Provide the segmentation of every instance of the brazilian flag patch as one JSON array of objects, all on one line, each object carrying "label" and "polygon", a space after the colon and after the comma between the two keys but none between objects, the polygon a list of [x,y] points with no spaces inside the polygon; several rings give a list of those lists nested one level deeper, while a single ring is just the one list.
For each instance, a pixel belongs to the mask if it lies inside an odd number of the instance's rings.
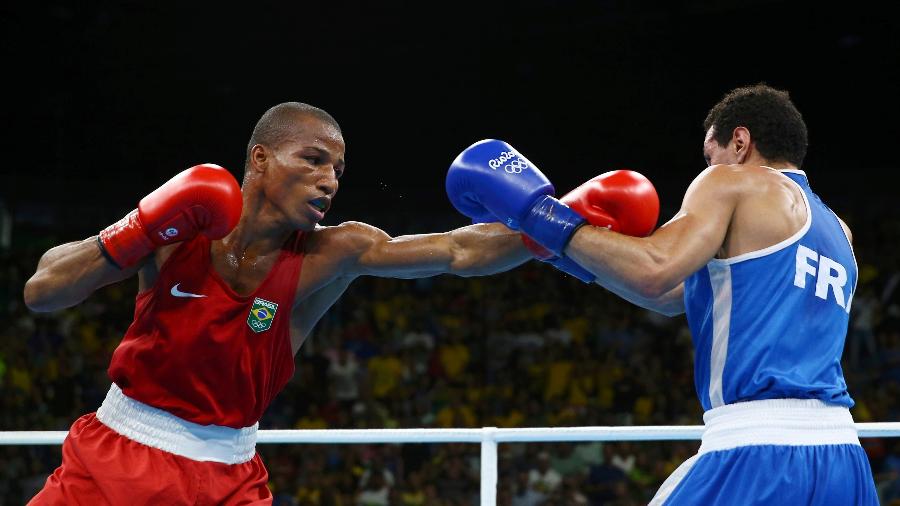
[{"label": "brazilian flag patch", "polygon": [[278,306],[277,304],[260,298],[255,298],[247,319],[247,324],[254,332],[259,333],[270,329]]}]

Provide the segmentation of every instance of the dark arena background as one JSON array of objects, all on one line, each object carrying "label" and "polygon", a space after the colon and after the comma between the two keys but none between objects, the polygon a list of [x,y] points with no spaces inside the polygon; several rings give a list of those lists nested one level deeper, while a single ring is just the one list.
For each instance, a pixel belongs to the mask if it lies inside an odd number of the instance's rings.
[{"label": "dark arena background", "polygon": [[[662,206],[660,225],[673,216],[690,181],[704,168],[702,122],[709,108],[733,87],[762,82],[789,91],[809,126],[810,149],[804,165],[813,189],[851,226],[860,274],[843,361],[856,422],[894,422],[900,414],[900,217],[897,186],[900,97],[900,24],[883,3],[859,1],[837,4],[807,1],[661,2],[532,0],[493,5],[487,2],[267,2],[237,6],[136,2],[5,2],[2,17],[4,159],[0,192],[0,431],[65,430],[81,414],[96,410],[110,384],[105,369],[134,312],[135,279],[101,289],[77,307],[51,313],[32,313],[24,305],[21,292],[43,251],[56,244],[90,237],[134,208],[138,200],[177,172],[200,162],[219,163],[240,178],[248,136],[261,113],[280,101],[303,101],[328,110],[341,124],[347,143],[347,170],[325,226],[358,219],[394,235],[444,231],[469,223],[446,199],[443,177],[458,152],[483,137],[505,139],[538,165],[560,194],[603,172],[624,167],[642,172],[657,186]],[[491,278],[358,279],[323,318],[296,358],[297,373],[260,422],[261,429],[461,427],[538,427],[702,424],[702,412],[694,390],[692,347],[685,319],[660,317],[536,261]],[[464,506],[479,504],[479,446],[458,444],[260,445],[277,505],[413,505]],[[698,449],[699,441],[500,444],[498,505],[645,505],[665,477]],[[0,505],[24,505],[60,462],[59,446],[0,445]],[[893,438],[863,438],[883,504],[900,504],[900,440]]]}]

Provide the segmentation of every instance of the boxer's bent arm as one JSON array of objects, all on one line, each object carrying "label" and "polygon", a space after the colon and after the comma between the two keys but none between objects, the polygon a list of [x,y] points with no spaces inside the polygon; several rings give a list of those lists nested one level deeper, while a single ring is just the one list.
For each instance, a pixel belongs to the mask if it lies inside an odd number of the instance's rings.
[{"label": "boxer's bent arm", "polygon": [[644,298],[625,288],[614,286],[606,286],[608,290],[631,303],[641,307],[670,317],[679,315],[685,313],[684,298],[684,284],[681,283],[661,296],[654,298]]},{"label": "boxer's bent arm", "polygon": [[635,299],[657,300],[679,286],[686,278],[713,259],[725,240],[734,211],[741,196],[741,182],[727,166],[714,166],[699,175],[687,190],[681,209],[675,217],[648,237],[638,238],[616,233],[603,228],[583,226],[576,232],[565,251],[568,256],[597,276],[597,283],[619,294],[625,292]]},{"label": "boxer's bent arm", "polygon": [[444,233],[426,234],[392,237],[377,228],[358,223],[353,229],[363,243],[354,262],[346,268],[353,274],[403,278],[418,278],[447,273],[466,277],[492,274],[509,270],[531,259],[531,255],[524,246],[518,232],[513,232],[499,223],[472,225]]},{"label": "boxer's bent arm", "polygon": [[98,245],[97,235],[84,240],[63,244],[50,249],[41,257],[34,275],[26,282],[24,290],[24,302],[31,310],[41,312],[52,311],[73,306],[83,301],[96,289],[131,277],[140,269],[141,264],[121,270],[110,263],[102,254]]}]

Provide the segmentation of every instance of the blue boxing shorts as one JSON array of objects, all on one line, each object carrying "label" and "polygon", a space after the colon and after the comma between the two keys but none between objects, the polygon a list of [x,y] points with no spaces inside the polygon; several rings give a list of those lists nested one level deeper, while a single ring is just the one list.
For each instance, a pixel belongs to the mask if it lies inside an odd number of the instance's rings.
[{"label": "blue boxing shorts", "polygon": [[744,505],[787,506],[806,505],[863,506],[879,504],[869,461],[859,442],[858,435],[849,410],[845,407],[828,405],[816,399],[774,399],[738,403],[711,409],[704,414],[705,429],[698,454],[685,461],[661,486],[650,505],[680,506],[685,505]]}]

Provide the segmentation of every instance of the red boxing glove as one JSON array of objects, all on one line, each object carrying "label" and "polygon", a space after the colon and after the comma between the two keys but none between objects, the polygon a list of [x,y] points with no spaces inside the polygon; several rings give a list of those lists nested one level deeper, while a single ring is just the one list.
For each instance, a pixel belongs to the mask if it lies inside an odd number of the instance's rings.
[{"label": "red boxing glove", "polygon": [[215,164],[201,164],[182,171],[140,201],[137,208],[117,222],[100,232],[98,240],[104,255],[118,267],[123,269],[132,266],[161,246],[191,239],[199,232],[212,239],[218,239],[228,234],[236,225],[240,218],[242,207],[242,197],[239,182],[225,169]]},{"label": "red boxing glove", "polygon": [[[655,229],[659,214],[659,201],[657,193],[651,182],[640,173],[629,170],[617,170],[604,173],[584,183],[559,199],[584,217],[591,225],[608,228],[614,231],[632,236],[641,237],[647,236]],[[553,253],[523,234],[522,240],[535,257],[542,260],[553,258]]]},{"label": "red boxing glove", "polygon": [[617,170],[602,174],[584,183],[560,199],[587,219],[592,225],[604,227],[623,234],[638,237],[644,237],[652,233],[656,226],[659,215],[659,201],[657,193],[651,182],[640,173],[629,170]]}]

